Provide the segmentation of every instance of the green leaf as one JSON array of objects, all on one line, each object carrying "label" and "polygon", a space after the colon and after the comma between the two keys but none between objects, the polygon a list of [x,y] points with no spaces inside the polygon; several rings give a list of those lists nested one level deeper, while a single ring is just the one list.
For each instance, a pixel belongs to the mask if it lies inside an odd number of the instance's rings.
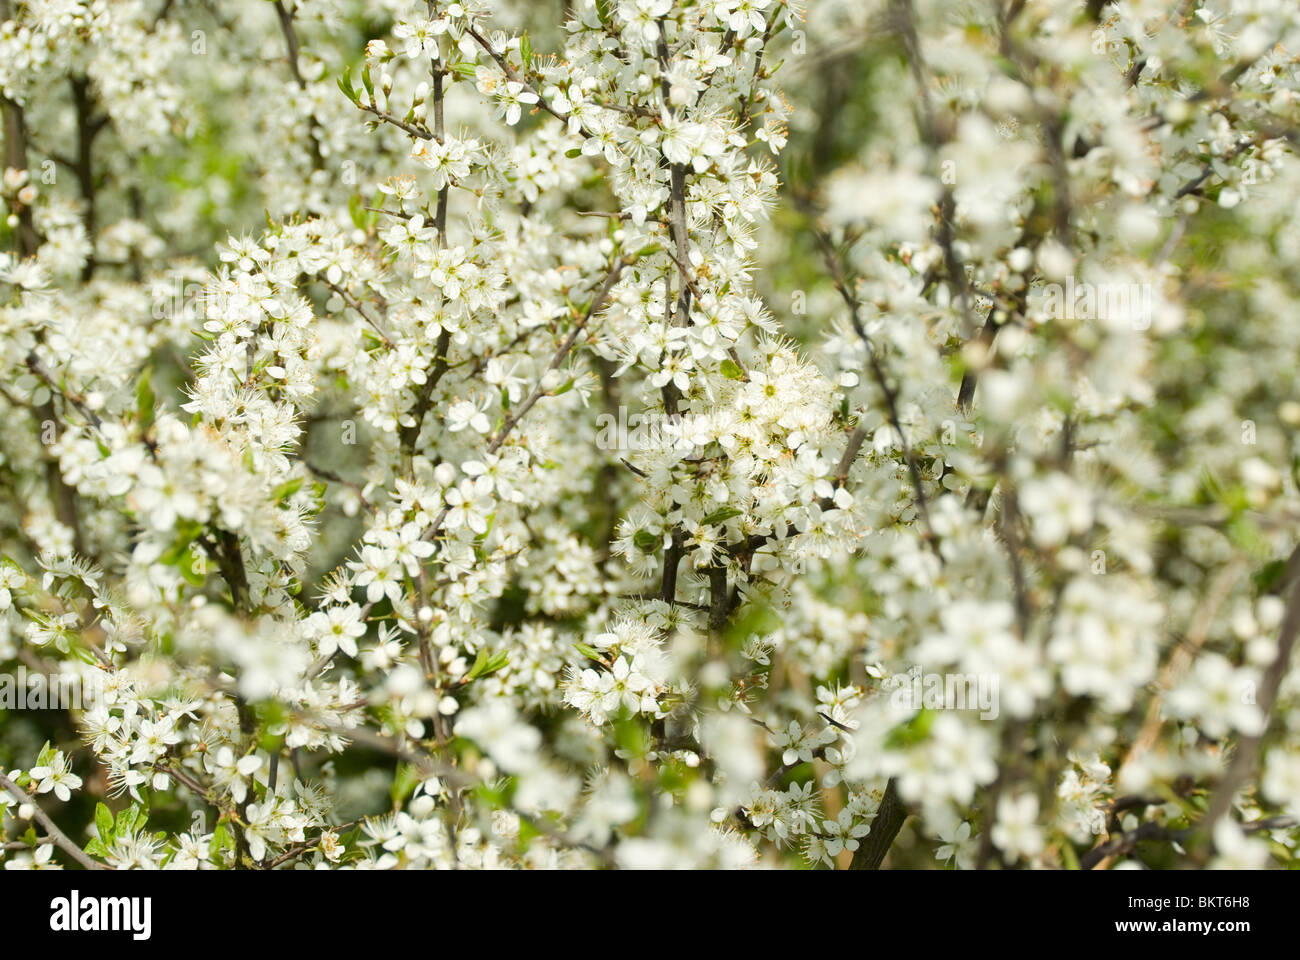
[{"label": "green leaf", "polygon": [[926,739],[937,713],[927,708],[922,708],[914,717],[890,730],[885,739],[885,746],[890,749],[898,749],[920,743]]},{"label": "green leaf", "polygon": [[576,381],[576,378],[571,378],[563,384],[552,393],[552,396],[560,396],[570,391],[573,387]]},{"label": "green leaf", "polygon": [[501,651],[490,658],[478,676],[482,677],[487,676],[504,668],[509,664],[509,654],[505,651]]},{"label": "green leaf", "polygon": [[740,381],[745,379],[745,372],[741,367],[729,358],[724,358],[720,366],[720,372],[729,379]]},{"label": "green leaf", "polygon": [[780,627],[782,622],[780,617],[767,603],[755,602],[745,605],[729,630],[729,638],[741,643],[752,635],[764,636],[771,633]]},{"label": "green leaf", "polygon": [[477,654],[474,662],[470,670],[466,676],[466,680],[472,680],[478,675],[478,671],[487,663],[487,654],[485,650],[480,649]]},{"label": "green leaf", "polygon": [[661,538],[652,532],[645,530],[638,530],[633,536],[634,544],[638,549],[647,554],[655,552],[661,542]]},{"label": "green leaf", "polygon": [[349,100],[356,104],[358,103],[358,94],[353,86],[351,78],[351,67],[345,69],[342,75],[338,78],[337,83],[340,89]]},{"label": "green leaf", "polygon": [[106,842],[113,837],[114,819],[110,810],[101,802],[96,804],[95,813],[95,822],[100,838]]},{"label": "green leaf", "polygon": [[145,818],[142,808],[135,804],[132,805],[118,814],[117,819],[117,831],[119,835],[125,835],[134,832],[137,826],[142,826]]},{"label": "green leaf", "polygon": [[1266,556],[1269,548],[1267,543],[1259,527],[1247,517],[1239,515],[1228,520],[1225,526],[1225,532],[1229,539],[1236,544],[1244,551],[1260,556]]},{"label": "green leaf", "polygon": [[715,525],[720,524],[730,519],[740,515],[743,511],[737,508],[731,507],[725,507],[717,510],[705,517],[701,522],[705,525]]},{"label": "green leaf", "polygon": [[402,805],[422,779],[419,769],[416,765],[407,763],[398,763],[390,789],[390,797],[396,806]]},{"label": "green leaf", "polygon": [[580,642],[576,642],[575,647],[583,656],[596,661],[602,661],[603,658],[599,651],[588,645]]},{"label": "green leaf", "polygon": [[158,560],[166,566],[180,566],[185,557],[190,551],[190,546],[198,536],[202,529],[200,525],[191,521],[182,520],[177,523],[177,538],[172,545]]},{"label": "green leaf", "polygon": [[221,852],[225,850],[234,850],[236,846],[233,838],[224,823],[220,822],[215,826],[210,846],[214,860],[219,860]]},{"label": "green leaf", "polygon": [[299,477],[290,480],[283,484],[277,487],[273,493],[273,499],[279,505],[297,493],[304,483],[304,478]]},{"label": "green leaf", "polygon": [[361,197],[357,194],[354,194],[348,198],[348,208],[350,217],[355,226],[359,229],[364,230],[367,224],[367,213],[364,209]]},{"label": "green leaf", "polygon": [[1279,582],[1286,567],[1286,561],[1279,559],[1267,563],[1253,575],[1254,586],[1259,594],[1269,593]]},{"label": "green leaf", "polygon": [[521,58],[524,68],[528,69],[530,65],[532,57],[532,50],[530,40],[526,32],[520,35],[520,48]]},{"label": "green leaf", "polygon": [[466,676],[466,681],[482,678],[503,668],[508,662],[508,653],[501,651],[491,655],[487,654],[485,650],[480,649],[473,665]]},{"label": "green leaf", "polygon": [[651,741],[650,730],[637,717],[615,722],[614,729],[615,741],[619,750],[627,756],[635,758],[644,756],[650,749]]},{"label": "green leaf", "polygon": [[151,381],[153,372],[151,367],[147,367],[140,373],[136,393],[136,401],[137,411],[143,428],[147,430],[154,422],[155,414],[156,396],[152,388]]},{"label": "green leaf", "polygon": [[187,582],[194,586],[202,586],[206,581],[206,567],[201,565],[202,562],[198,552],[191,548],[181,555],[179,562],[176,564],[178,571]]}]

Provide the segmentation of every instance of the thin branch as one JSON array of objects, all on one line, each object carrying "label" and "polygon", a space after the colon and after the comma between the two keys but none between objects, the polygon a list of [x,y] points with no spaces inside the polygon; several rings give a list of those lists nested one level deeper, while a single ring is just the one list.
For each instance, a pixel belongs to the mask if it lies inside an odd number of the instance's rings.
[{"label": "thin branch", "polygon": [[823,231],[814,227],[814,233],[823,247],[824,258],[835,287],[849,309],[851,322],[855,331],[866,347],[869,368],[873,379],[884,398],[889,422],[898,437],[913,489],[917,508],[926,526],[927,540],[932,550],[938,555],[939,548],[929,516],[928,503],[921,475],[899,415],[897,391],[891,386],[875,347],[861,320],[857,299],[850,289],[829,238]]},{"label": "thin branch", "polygon": [[547,390],[544,388],[545,374],[557,370],[593,317],[605,304],[611,290],[620,277],[624,269],[636,261],[634,256],[626,256],[613,261],[601,286],[582,317],[576,322],[572,330],[559,347],[529,396],[513,410],[488,446],[488,453],[495,453],[501,446],[510,432]]},{"label": "thin branch", "polygon": [[53,841],[79,864],[86,869],[108,869],[108,867],[90,857],[61,830],[56,825],[28,793],[7,777],[0,773],[0,787],[7,791],[17,802],[30,805],[33,810],[33,817],[45,830],[47,834]]},{"label": "thin branch", "polygon": [[[1296,547],[1288,560],[1283,576],[1283,582],[1291,584],[1291,588],[1278,638],[1276,655],[1266,671],[1257,692],[1256,703],[1267,724],[1280,687],[1287,672],[1300,628],[1300,547]],[[1212,839],[1216,823],[1227,813],[1239,788],[1254,772],[1265,730],[1258,734],[1241,736],[1238,741],[1229,767],[1214,794],[1203,824],[1204,835]]]}]

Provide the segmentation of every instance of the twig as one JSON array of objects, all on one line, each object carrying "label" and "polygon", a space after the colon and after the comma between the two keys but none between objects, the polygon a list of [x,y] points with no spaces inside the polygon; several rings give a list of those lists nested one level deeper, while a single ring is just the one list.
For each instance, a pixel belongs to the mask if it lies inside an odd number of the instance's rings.
[{"label": "twig", "polygon": [[0,773],[0,787],[6,790],[16,801],[32,806],[34,819],[44,828],[49,838],[85,869],[108,869],[108,867],[90,857],[55,824],[28,793],[7,777]]},{"label": "twig", "polygon": [[[1276,656],[1267,669],[1257,692],[1256,703],[1266,723],[1289,665],[1297,636],[1300,631],[1300,547],[1296,547],[1288,560],[1282,581],[1291,584],[1291,591],[1279,632]],[[1202,826],[1206,837],[1212,839],[1216,823],[1227,813],[1240,786],[1253,772],[1265,730],[1259,734],[1245,735],[1239,739],[1230,765],[1214,794]]]}]

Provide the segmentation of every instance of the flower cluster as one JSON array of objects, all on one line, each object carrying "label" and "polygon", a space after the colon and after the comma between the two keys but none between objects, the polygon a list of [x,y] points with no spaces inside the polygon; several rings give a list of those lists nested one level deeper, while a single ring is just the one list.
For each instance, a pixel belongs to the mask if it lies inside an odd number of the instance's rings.
[{"label": "flower cluster", "polygon": [[[0,667],[77,677],[96,693],[64,725],[0,714],[0,855],[9,869],[87,865],[181,869],[849,866],[1294,866],[1300,837],[1300,672],[1293,670],[1300,619],[1300,408],[1295,389],[1300,116],[1300,18],[1290,4],[1041,3],[748,0],[574,0],[564,21],[484,0],[248,0],[226,7],[38,0],[0,6],[0,103],[6,115],[0,267]],[[630,413],[657,428],[627,450],[605,442],[601,425]],[[25,823],[58,803],[83,830],[28,832]]]}]

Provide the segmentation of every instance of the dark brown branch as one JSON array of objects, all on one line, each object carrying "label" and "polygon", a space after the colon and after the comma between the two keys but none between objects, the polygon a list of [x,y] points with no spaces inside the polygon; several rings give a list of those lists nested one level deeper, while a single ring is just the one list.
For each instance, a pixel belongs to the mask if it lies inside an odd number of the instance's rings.
[{"label": "dark brown branch", "polygon": [[[300,90],[306,92],[308,88],[306,80],[300,71],[299,62],[299,53],[300,45],[294,25],[294,14],[287,10],[282,0],[275,0],[274,4],[281,29],[286,42],[287,57],[291,73]],[[308,133],[314,170],[324,170],[324,160],[321,148],[317,121],[313,111],[309,115]]]},{"label": "dark brown branch", "polygon": [[1160,824],[1149,822],[1092,849],[1080,859],[1079,866],[1081,870],[1090,870],[1109,857],[1129,853],[1143,840],[1179,841],[1190,835],[1191,830],[1174,831]]},{"label": "dark brown branch", "polygon": [[90,91],[90,80],[84,76],[74,76],[69,79],[77,121],[77,156],[72,168],[78,182],[84,205],[82,213],[83,224],[91,250],[82,273],[83,282],[88,281],[93,274],[96,264],[94,251],[95,233],[97,228],[96,191],[92,150],[94,139],[108,122],[107,114],[96,114],[94,100]]},{"label": "dark brown branch", "polygon": [[[4,130],[4,165],[6,169],[27,170],[27,137],[23,110],[17,103],[0,95],[0,108],[3,112]],[[40,242],[34,227],[31,207],[23,203],[16,211],[18,222],[15,232],[19,257],[23,258],[35,256]],[[9,6],[6,2],[0,9],[0,20]]]},{"label": "dark brown branch", "polygon": [[909,814],[898,793],[892,778],[887,784],[879,807],[868,834],[861,842],[851,861],[849,870],[879,870]]}]

